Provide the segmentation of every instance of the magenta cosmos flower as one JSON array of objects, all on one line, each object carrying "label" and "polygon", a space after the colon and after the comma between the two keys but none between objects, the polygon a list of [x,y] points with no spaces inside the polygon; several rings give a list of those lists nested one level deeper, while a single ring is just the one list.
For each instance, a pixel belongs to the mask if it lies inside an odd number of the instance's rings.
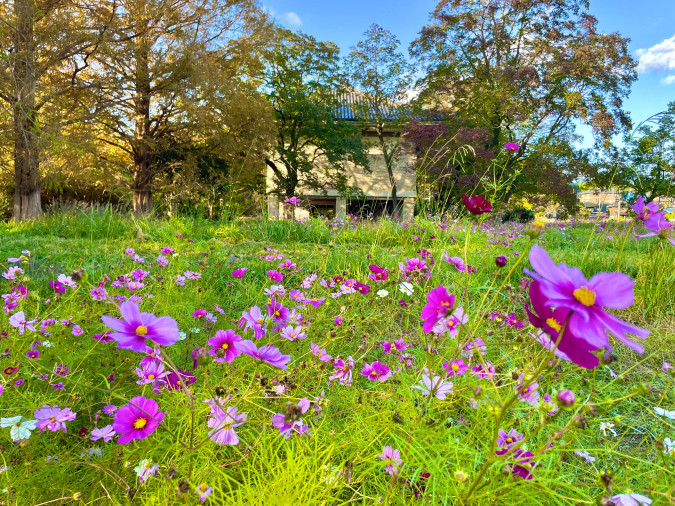
[{"label": "magenta cosmos flower", "polygon": [[242,341],[242,338],[229,328],[228,330],[218,330],[215,336],[209,339],[208,344],[211,348],[209,354],[215,357],[215,361],[219,363],[225,362],[230,363],[239,355],[243,353],[237,348],[235,343]]},{"label": "magenta cosmos flower", "polygon": [[121,434],[118,440],[119,444],[125,444],[135,439],[144,439],[153,433],[164,417],[164,413],[159,410],[156,401],[140,396],[131,399],[128,404],[119,408],[115,414],[113,424],[113,428],[116,433]]},{"label": "magenta cosmos flower", "polygon": [[504,145],[504,149],[508,150],[509,151],[515,152],[519,150],[519,145],[515,143],[511,142],[509,142]]},{"label": "magenta cosmos flower", "polygon": [[634,300],[633,288],[634,282],[627,275],[620,273],[599,273],[588,280],[578,268],[571,268],[564,264],[556,265],[550,258],[544,249],[535,244],[530,253],[530,262],[535,272],[525,268],[525,272],[540,282],[540,289],[546,304],[556,308],[567,308],[571,310],[567,325],[575,336],[581,336],[596,349],[604,347],[612,350],[607,335],[607,331],[627,346],[639,353],[645,351],[641,345],[627,338],[626,333],[632,333],[643,339],[649,335],[649,331],[623,321],[604,311],[604,307],[615,309],[624,309],[630,307]]},{"label": "magenta cosmos flower", "polygon": [[386,268],[382,268],[374,264],[369,266],[369,270],[373,273],[369,275],[369,278],[375,281],[382,282],[388,279],[388,271]]},{"label": "magenta cosmos flower", "polygon": [[273,281],[278,282],[282,282],[283,280],[283,275],[279,272],[275,270],[270,270],[266,272],[267,276]]},{"label": "magenta cosmos flower", "polygon": [[[551,350],[559,338],[559,334],[570,312],[567,308],[560,307],[553,309],[541,291],[541,282],[535,281],[530,284],[529,293],[534,312],[530,311],[530,306],[526,302],[525,307],[530,322],[533,326],[546,332],[550,337],[547,348]],[[597,366],[599,362],[598,357],[591,352],[599,348],[585,339],[575,335],[568,324],[556,350],[564,354],[564,358],[569,360],[584,368],[591,369]]]},{"label": "magenta cosmos flower", "polygon": [[241,352],[258,360],[264,361],[273,366],[282,369],[286,369],[291,357],[290,355],[283,355],[278,348],[271,346],[263,346],[258,349],[254,342],[249,340],[245,340],[235,343],[235,345]]},{"label": "magenta cosmos flower", "polygon": [[237,269],[233,270],[232,275],[233,277],[238,279],[242,279],[244,275],[248,270],[248,268],[240,268],[242,269]]},{"label": "magenta cosmos flower", "polygon": [[119,348],[128,349],[141,353],[146,351],[146,338],[159,345],[168,346],[172,345],[179,339],[179,332],[177,323],[173,318],[166,316],[159,318],[150,313],[141,313],[137,304],[131,301],[126,301],[120,305],[120,313],[123,321],[109,316],[101,316],[103,323],[115,331],[110,335],[118,344]]},{"label": "magenta cosmos flower", "polygon": [[389,367],[383,364],[378,361],[375,361],[371,364],[364,364],[362,369],[361,374],[371,380],[376,381],[386,381],[391,375],[391,371]]},{"label": "magenta cosmos flower", "polygon": [[399,450],[387,445],[383,447],[383,453],[378,455],[380,459],[386,463],[385,469],[388,474],[392,475],[396,475],[399,473],[401,466],[403,462],[401,458]]},{"label": "magenta cosmos flower", "polygon": [[447,253],[447,252],[442,255],[443,260],[454,265],[458,271],[464,272],[466,271],[466,267],[463,260],[459,257],[456,256],[450,257]]},{"label": "magenta cosmos flower", "polygon": [[76,413],[74,413],[68,408],[60,409],[55,405],[53,406],[45,405],[34,412],[34,418],[39,421],[35,426],[40,429],[40,432],[43,432],[45,428],[53,432],[60,430],[66,433],[66,427],[65,422],[74,420],[76,417]]},{"label": "magenta cosmos flower", "polygon": [[526,480],[530,480],[534,477],[531,471],[533,467],[532,460],[534,456],[531,452],[525,451],[520,448],[511,449],[510,447],[506,447],[495,452],[498,456],[506,455],[516,461],[511,466],[511,474],[522,478]]},{"label": "magenta cosmos flower", "polygon": [[342,358],[338,358],[334,363],[334,367],[339,370],[334,374],[329,377],[329,380],[333,380],[338,379],[340,384],[347,386],[351,386],[352,382],[352,371],[354,367],[354,361],[352,357],[348,355],[346,363]]},{"label": "magenta cosmos flower", "polygon": [[461,376],[465,374],[469,368],[468,364],[464,363],[463,359],[459,359],[452,362],[453,363],[444,362],[443,367],[447,373],[448,376]]},{"label": "magenta cosmos flower", "polygon": [[658,212],[659,207],[657,203],[651,202],[645,205],[645,200],[643,197],[639,197],[636,202],[636,203],[630,206],[637,214],[637,219],[644,222],[652,215]]},{"label": "magenta cosmos flower", "polygon": [[304,434],[310,435],[309,426],[303,423],[302,419],[300,416],[306,413],[310,406],[310,402],[308,398],[302,398],[295,407],[292,403],[289,403],[285,414],[277,413],[271,418],[272,424],[279,429],[281,435],[288,440],[293,432],[297,432],[301,437]]},{"label": "magenta cosmos flower", "polygon": [[427,303],[422,310],[421,319],[424,320],[423,329],[428,335],[436,324],[436,323],[450,311],[454,305],[455,301],[455,296],[448,293],[447,289],[443,286],[439,286],[431,290],[427,295]]},{"label": "magenta cosmos flower", "polygon": [[236,407],[228,406],[224,412],[215,402],[210,404],[212,417],[208,422],[208,426],[212,429],[209,433],[210,439],[221,445],[237,445],[240,439],[233,428],[240,426],[247,421],[247,413],[237,414],[238,410]]},{"label": "magenta cosmos flower", "polygon": [[478,215],[491,212],[492,210],[492,206],[490,202],[486,200],[481,196],[472,195],[470,198],[466,194],[462,194],[462,200],[465,207],[471,214]]}]

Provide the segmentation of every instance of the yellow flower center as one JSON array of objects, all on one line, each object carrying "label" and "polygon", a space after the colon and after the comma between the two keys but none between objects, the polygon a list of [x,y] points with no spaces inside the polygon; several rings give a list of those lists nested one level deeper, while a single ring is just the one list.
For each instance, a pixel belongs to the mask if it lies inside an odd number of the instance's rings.
[{"label": "yellow flower center", "polygon": [[53,424],[54,422],[55,424],[56,420],[54,416],[50,416],[50,420]]},{"label": "yellow flower center", "polygon": [[224,351],[225,350],[229,349],[229,345],[227,343],[223,343],[221,347]]},{"label": "yellow flower center", "polygon": [[209,486],[205,483],[202,483],[199,487],[201,491],[206,491],[208,487]]},{"label": "yellow flower center", "polygon": [[573,294],[577,301],[588,307],[595,305],[596,294],[591,290],[585,286],[582,286],[581,288],[574,290]]},{"label": "yellow flower center", "polygon": [[147,420],[143,418],[137,418],[133,424],[134,429],[143,429],[147,424]]},{"label": "yellow flower center", "polygon": [[259,318],[257,321],[258,324],[262,324],[264,321],[264,319],[263,318]]},{"label": "yellow flower center", "polygon": [[456,364],[452,364],[451,369],[455,372],[457,372],[459,370],[459,366]]},{"label": "yellow flower center", "polygon": [[371,374],[376,377],[379,377],[379,373],[375,371],[374,370]]},{"label": "yellow flower center", "polygon": [[147,327],[140,325],[142,326],[138,326],[136,330],[136,334],[139,336],[143,336],[147,334],[148,330]]},{"label": "yellow flower center", "polygon": [[149,379],[155,379],[155,375],[153,374],[151,374],[146,377]]},{"label": "yellow flower center", "polygon": [[275,316],[279,316],[280,315],[279,311],[275,311],[274,314]]},{"label": "yellow flower center", "polygon": [[441,306],[449,306],[449,302],[447,301],[442,301],[441,304]]},{"label": "yellow flower center", "polygon": [[553,318],[548,318],[546,321],[547,324],[551,327],[558,332],[560,332],[562,328],[560,324]]},{"label": "yellow flower center", "polygon": [[290,335],[291,337],[295,337],[297,335],[295,333],[291,333]]},{"label": "yellow flower center", "polygon": [[512,443],[513,441],[514,440],[510,437],[508,437],[507,439],[506,437],[506,442],[508,443]]}]

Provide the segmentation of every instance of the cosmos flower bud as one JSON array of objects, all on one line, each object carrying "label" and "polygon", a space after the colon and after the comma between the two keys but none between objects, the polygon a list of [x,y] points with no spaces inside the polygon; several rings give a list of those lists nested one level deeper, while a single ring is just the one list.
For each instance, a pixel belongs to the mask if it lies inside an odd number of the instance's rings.
[{"label": "cosmos flower bud", "polygon": [[602,363],[608,365],[616,361],[618,361],[618,356],[614,353],[611,352],[607,350],[607,351],[603,352],[602,357]]},{"label": "cosmos flower bud", "polygon": [[497,267],[502,268],[506,266],[509,258],[504,255],[499,256],[495,258],[495,263]]},{"label": "cosmos flower bud", "polygon": [[462,470],[457,469],[454,473],[454,479],[459,482],[462,483],[466,482],[469,478],[469,474]]},{"label": "cosmos flower bud", "polygon": [[544,223],[539,221],[535,221],[527,228],[526,233],[531,239],[535,239],[542,235],[546,228]]},{"label": "cosmos flower bud", "polygon": [[556,401],[558,405],[564,408],[571,408],[575,404],[576,398],[575,393],[570,390],[566,389],[562,389],[557,392],[556,397]]},{"label": "cosmos flower bud", "polygon": [[73,495],[73,500],[77,500],[81,499],[82,495],[82,493],[78,492]]}]

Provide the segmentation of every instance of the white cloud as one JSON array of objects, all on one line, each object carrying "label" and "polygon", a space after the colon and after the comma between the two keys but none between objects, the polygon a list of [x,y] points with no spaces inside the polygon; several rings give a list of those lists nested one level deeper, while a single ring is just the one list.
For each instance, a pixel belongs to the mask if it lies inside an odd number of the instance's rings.
[{"label": "white cloud", "polygon": [[289,25],[294,26],[298,26],[302,25],[302,19],[294,12],[289,12],[280,16],[281,20],[286,22]]},{"label": "white cloud", "polygon": [[675,75],[672,75],[665,78],[661,79],[660,83],[666,85],[675,84]]},{"label": "white cloud", "polygon": [[647,49],[638,49],[635,53],[639,58],[638,72],[648,72],[654,70],[671,70],[675,69],[675,34],[674,36],[659,43]]}]

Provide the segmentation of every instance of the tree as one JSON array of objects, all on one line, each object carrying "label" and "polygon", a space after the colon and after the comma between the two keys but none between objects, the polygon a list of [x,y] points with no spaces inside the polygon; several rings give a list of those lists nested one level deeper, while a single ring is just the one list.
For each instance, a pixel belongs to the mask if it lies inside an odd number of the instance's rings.
[{"label": "tree", "polygon": [[[480,147],[499,153],[506,142],[513,142],[519,146],[500,170],[500,176],[507,179],[526,166],[528,158],[536,160],[556,146],[557,154],[571,153],[576,120],[591,126],[596,137],[607,146],[611,136],[631,124],[621,106],[636,76],[636,63],[628,52],[628,40],[617,33],[607,34],[597,33],[597,19],[583,11],[585,0],[487,0],[442,0],[432,14],[433,24],[425,27],[411,47],[411,53],[425,66],[425,75],[420,81],[420,100],[452,112],[456,122],[468,128],[485,130],[487,137]],[[550,181],[560,178],[568,162],[558,156],[548,158],[551,163],[547,172],[525,171],[504,195],[504,201],[520,193],[523,187],[544,189],[547,185],[542,176]],[[549,194],[552,199],[559,199],[559,193]]]},{"label": "tree", "polygon": [[641,124],[632,135],[625,136],[623,147],[614,147],[601,154],[597,172],[590,181],[594,186],[602,188],[616,188],[625,193],[633,193],[633,201],[639,196],[643,196],[648,204],[658,197],[672,197],[675,191],[675,102],[671,102],[664,113],[659,114],[651,121]]},{"label": "tree", "polygon": [[41,178],[40,167],[48,140],[65,124],[78,120],[83,112],[83,93],[92,86],[86,78],[94,54],[114,17],[112,12],[97,3],[86,0],[11,0],[0,4],[0,19],[2,23],[0,33],[0,52],[4,53],[0,61],[0,100],[11,113],[11,123],[6,126],[10,129],[13,146],[14,189],[13,217],[17,220],[32,219],[41,215]]},{"label": "tree", "polygon": [[401,126],[411,118],[411,108],[404,103],[413,80],[413,69],[402,53],[396,52],[401,42],[390,32],[374,24],[363,35],[367,38],[353,47],[343,63],[347,73],[350,84],[363,95],[363,100],[356,103],[353,107],[362,124],[374,129],[377,140],[376,145],[381,151],[388,174],[391,187],[391,195],[394,211],[398,207],[396,181],[394,170],[396,165]]},{"label": "tree", "polygon": [[[209,157],[214,148],[237,141],[237,153],[245,151],[255,142],[264,144],[271,119],[267,107],[255,91],[257,62],[255,47],[266,37],[267,17],[253,0],[118,0],[120,21],[115,27],[114,40],[97,54],[98,70],[110,105],[97,119],[99,144],[114,148],[110,156],[101,149],[101,157],[132,190],[134,213],[141,215],[153,211],[152,195],[155,178],[199,156]],[[173,156],[161,156],[168,150]]]},{"label": "tree", "polygon": [[343,194],[350,191],[345,173],[346,162],[368,171],[366,148],[357,125],[338,118],[337,110],[339,91],[343,84],[339,69],[339,48],[331,42],[320,42],[308,35],[279,29],[275,43],[264,52],[263,59],[265,64],[263,89],[275,112],[276,117],[277,139],[271,156],[266,157],[266,163],[273,173],[274,187],[271,192],[291,198],[299,187],[316,190],[336,189]]}]

